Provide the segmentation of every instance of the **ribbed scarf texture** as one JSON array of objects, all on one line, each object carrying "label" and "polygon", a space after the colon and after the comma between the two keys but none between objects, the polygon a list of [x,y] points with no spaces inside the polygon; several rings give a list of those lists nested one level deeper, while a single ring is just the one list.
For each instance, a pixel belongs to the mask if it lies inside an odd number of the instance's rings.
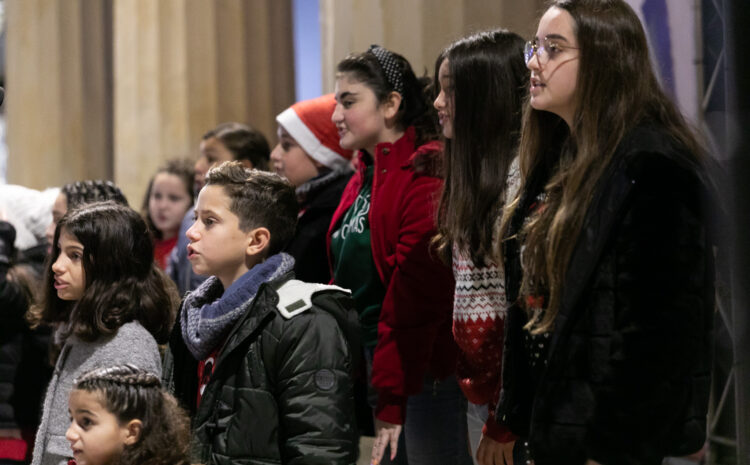
[{"label": "ribbed scarf texture", "polygon": [[235,324],[242,316],[263,283],[273,280],[292,270],[294,266],[294,258],[284,252],[270,257],[263,262],[255,266],[239,278],[225,291],[219,279],[214,276],[210,277],[185,298],[180,316],[183,339],[187,347],[197,360],[204,360],[225,339]]}]

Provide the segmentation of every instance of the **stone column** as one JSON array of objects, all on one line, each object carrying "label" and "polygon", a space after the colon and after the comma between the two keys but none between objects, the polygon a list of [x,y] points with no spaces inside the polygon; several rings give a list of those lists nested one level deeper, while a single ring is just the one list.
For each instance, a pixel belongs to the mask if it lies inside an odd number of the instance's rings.
[{"label": "stone column", "polygon": [[275,115],[294,102],[294,67],[291,28],[291,2],[272,0],[114,0],[114,86],[115,180],[133,201],[140,203],[150,176],[165,159],[175,157],[195,158],[201,135],[223,121],[237,121],[259,128],[272,142],[275,136]]},{"label": "stone column", "polygon": [[536,21],[543,10],[544,0],[414,0],[320,0],[321,18],[321,35],[323,86],[326,92],[334,90],[336,64],[350,52],[361,52],[376,43],[399,53],[407,58],[418,75],[424,73],[433,74],[434,62],[441,50],[451,42],[469,33],[485,29],[500,27],[506,28],[524,37],[530,37],[536,29]]},{"label": "stone column", "polygon": [[7,84],[6,111],[8,128],[8,182],[41,188],[89,178],[111,178],[123,188],[132,206],[138,208],[152,173],[167,157],[195,157],[201,136],[222,121],[238,121],[258,128],[272,141],[275,137],[275,115],[294,102],[294,71],[291,0],[6,0],[7,28]]},{"label": "stone column", "polygon": [[76,0],[6,0],[7,23],[6,50],[6,100],[8,159],[8,182],[39,188],[57,185],[79,179],[112,177],[111,152],[112,146],[111,93],[111,2]]}]

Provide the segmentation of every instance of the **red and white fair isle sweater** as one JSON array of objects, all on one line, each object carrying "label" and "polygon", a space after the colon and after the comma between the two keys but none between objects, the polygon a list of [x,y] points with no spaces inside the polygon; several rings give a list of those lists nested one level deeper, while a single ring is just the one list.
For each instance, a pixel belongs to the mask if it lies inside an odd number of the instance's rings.
[{"label": "red and white fair isle sweater", "polygon": [[500,267],[491,262],[486,262],[486,267],[477,267],[468,256],[453,248],[453,272],[456,283],[454,297],[453,328],[454,337],[459,349],[457,375],[461,389],[469,401],[479,405],[488,404],[489,416],[483,428],[483,434],[498,442],[507,442],[515,440],[515,436],[505,427],[498,424],[493,417],[501,385],[501,376],[504,323],[507,307],[503,274]]},{"label": "red and white fair isle sweater", "polygon": [[[483,428],[483,434],[497,442],[509,442],[516,439],[509,429],[495,422],[494,413],[501,386],[502,355],[504,336],[504,323],[508,305],[506,300],[504,271],[498,264],[486,258],[484,267],[475,266],[469,254],[453,246],[452,264],[455,283],[453,321],[453,334],[459,349],[457,368],[457,375],[461,389],[469,401],[478,405],[488,404],[489,416]],[[521,181],[517,158],[511,166],[508,174],[506,198],[513,199]]]}]

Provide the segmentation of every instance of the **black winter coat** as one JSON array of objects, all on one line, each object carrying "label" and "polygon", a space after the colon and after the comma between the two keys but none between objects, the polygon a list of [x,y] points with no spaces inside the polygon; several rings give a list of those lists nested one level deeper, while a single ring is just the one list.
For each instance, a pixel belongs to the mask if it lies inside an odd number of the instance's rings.
[{"label": "black winter coat", "polygon": [[[15,237],[15,230],[9,222],[0,221],[0,429],[35,429],[39,421],[42,396],[52,371],[47,354],[48,332],[44,328],[31,331],[24,318],[29,304],[21,284],[7,279],[7,273],[11,266],[11,259]],[[29,270],[30,276],[34,272]]]},{"label": "black winter coat", "polygon": [[234,464],[350,464],[356,462],[357,444],[351,377],[351,359],[347,341],[347,322],[357,323],[350,296],[338,291],[324,291],[313,295],[311,308],[288,319],[276,308],[279,298],[276,290],[292,276],[288,275],[262,285],[244,315],[232,329],[220,353],[212,376],[204,391],[199,408],[195,409],[198,382],[196,361],[183,342],[179,318],[173,331],[165,361],[164,374],[166,382],[180,402],[191,413],[193,430],[193,462],[221,465]]},{"label": "black winter coat", "polygon": [[[705,196],[707,191],[701,174],[679,162],[666,136],[654,130],[638,128],[622,140],[612,165],[598,188],[585,217],[583,228],[569,264],[545,368],[535,394],[529,391],[528,363],[523,340],[526,314],[516,303],[510,308],[506,325],[503,383],[497,418],[515,433],[528,438],[536,464],[583,464],[588,458],[604,464],[661,464],[662,457],[686,455],[698,451],[705,442],[711,354],[712,320],[714,309],[714,269]],[[517,300],[521,276],[517,241],[508,239],[505,246],[508,297],[510,302]],[[518,212],[526,212],[537,193],[526,191]],[[523,213],[513,219],[508,238],[521,228]]]},{"label": "black winter coat", "polygon": [[[300,281],[315,283],[331,283],[331,269],[329,265],[327,252],[326,237],[332,217],[341,199],[342,193],[353,173],[349,171],[335,171],[307,183],[303,188],[307,188],[301,196],[301,212],[293,239],[286,248],[286,252],[293,256],[295,260],[295,275]],[[314,185],[321,180],[321,185]]]}]

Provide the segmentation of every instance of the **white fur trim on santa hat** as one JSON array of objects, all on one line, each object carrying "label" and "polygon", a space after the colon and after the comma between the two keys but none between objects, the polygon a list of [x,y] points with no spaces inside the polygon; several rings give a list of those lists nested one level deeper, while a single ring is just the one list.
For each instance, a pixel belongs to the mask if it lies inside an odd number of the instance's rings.
[{"label": "white fur trim on santa hat", "polygon": [[314,134],[302,121],[297,114],[292,108],[288,108],[276,117],[277,121],[295,140],[310,157],[331,169],[336,169],[344,166],[348,164],[348,160],[329,148],[322,144]]}]

